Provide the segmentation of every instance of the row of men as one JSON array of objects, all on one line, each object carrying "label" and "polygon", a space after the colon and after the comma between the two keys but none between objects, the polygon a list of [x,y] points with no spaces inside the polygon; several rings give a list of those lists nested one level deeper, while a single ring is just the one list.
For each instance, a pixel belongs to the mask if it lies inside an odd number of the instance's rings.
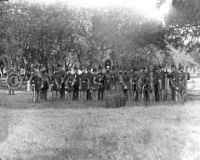
[{"label": "row of men", "polygon": [[46,71],[40,72],[36,72],[31,79],[31,82],[34,86],[36,93],[36,101],[39,101],[40,94],[46,101],[48,89],[52,91],[53,100],[57,99],[59,94],[61,99],[65,99],[66,95],[65,96],[66,91],[71,98],[72,95],[72,100],[77,100],[81,97],[90,100],[94,99],[96,94],[97,100],[103,100],[106,94],[111,94],[114,90],[122,91],[124,95],[126,95],[128,99],[133,99],[137,101],[151,101],[149,100],[160,101],[167,100],[169,97],[167,94],[170,89],[170,100],[176,101],[176,93],[186,93],[186,83],[189,78],[189,74],[184,72],[184,67],[180,64],[178,70],[174,64],[171,68],[171,72],[167,72],[163,67],[159,66],[154,66],[154,68],[148,68],[146,67],[139,70],[131,70],[119,71],[107,69],[104,74],[103,69],[100,65],[97,70],[96,68],[91,69],[89,66],[87,69],[81,69],[81,71],[76,67],[74,67],[74,74],[70,71],[66,72],[62,69],[52,74],[47,73]]}]

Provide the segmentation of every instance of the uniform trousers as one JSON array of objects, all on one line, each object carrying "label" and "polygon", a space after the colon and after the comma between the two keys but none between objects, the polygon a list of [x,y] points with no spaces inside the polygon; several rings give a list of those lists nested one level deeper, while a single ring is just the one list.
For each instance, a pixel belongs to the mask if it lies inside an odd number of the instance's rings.
[{"label": "uniform trousers", "polygon": [[76,86],[73,90],[73,100],[78,100],[79,96],[79,88],[77,87]]},{"label": "uniform trousers", "polygon": [[98,91],[98,100],[103,100],[104,98],[104,88],[99,88]]}]

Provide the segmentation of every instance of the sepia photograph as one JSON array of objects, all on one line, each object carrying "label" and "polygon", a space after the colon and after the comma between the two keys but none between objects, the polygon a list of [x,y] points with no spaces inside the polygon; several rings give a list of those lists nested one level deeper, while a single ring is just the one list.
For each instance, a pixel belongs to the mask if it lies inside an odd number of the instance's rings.
[{"label": "sepia photograph", "polygon": [[200,160],[200,0],[0,0],[0,160]]}]

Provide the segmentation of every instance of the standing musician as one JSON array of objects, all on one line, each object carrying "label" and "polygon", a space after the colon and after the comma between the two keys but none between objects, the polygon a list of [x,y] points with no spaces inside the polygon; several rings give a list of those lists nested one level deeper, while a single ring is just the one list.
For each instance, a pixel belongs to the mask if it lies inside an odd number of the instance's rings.
[{"label": "standing musician", "polygon": [[0,60],[0,66],[1,76],[3,79],[4,75],[4,67],[5,67],[2,57]]},{"label": "standing musician", "polygon": [[[7,73],[7,78],[10,74],[15,73],[14,66],[15,65],[11,65],[9,71]],[[14,95],[15,94],[15,90],[13,89],[8,88],[9,95]]]},{"label": "standing musician", "polygon": [[164,101],[165,99],[165,75],[166,73],[164,69],[164,67],[162,64],[160,73],[161,83],[161,101]]},{"label": "standing musician", "polygon": [[126,95],[128,101],[129,97],[129,93],[128,93],[130,89],[130,75],[129,77],[128,72],[129,71],[125,70],[122,77],[123,79],[123,90],[125,95]]},{"label": "standing musician", "polygon": [[111,65],[111,60],[109,59],[108,58],[105,62],[105,70],[106,68],[105,78],[104,85],[104,89],[106,93],[105,92],[106,95],[111,93],[112,78],[111,71],[110,73]]},{"label": "standing musician", "polygon": [[149,70],[150,78],[150,87],[151,87],[150,100],[151,102],[155,101],[155,97],[154,88],[154,72],[152,66],[150,66],[150,72]]},{"label": "standing musician", "polygon": [[50,81],[47,71],[43,71],[42,76],[42,80],[41,95],[41,99],[45,99],[43,100],[47,101],[47,95],[49,87],[49,79]]},{"label": "standing musician", "polygon": [[167,101],[169,98],[169,91],[170,93],[169,88],[169,73],[167,69],[164,71],[164,75],[163,80],[164,78],[163,82],[164,86],[163,85],[164,90],[163,97],[163,101]]},{"label": "standing musician", "polygon": [[129,80],[129,84],[128,91],[129,99],[131,100],[133,97],[133,90],[132,86],[133,88],[132,83],[132,78],[134,73],[133,69],[130,69],[128,72]]},{"label": "standing musician", "polygon": [[111,84],[112,82],[110,70],[107,66],[106,70],[104,84],[104,89],[106,93],[105,92],[106,95],[110,93],[111,93]]},{"label": "standing musician", "polygon": [[151,85],[150,82],[151,84],[150,77],[151,76],[148,68],[146,67],[144,71],[144,100],[145,102],[149,102],[150,98],[151,89]]},{"label": "standing musician", "polygon": [[41,74],[39,71],[36,71],[31,79],[32,80],[30,80],[34,90],[34,101],[37,103],[39,103],[40,97],[40,91],[42,87],[42,80],[43,82]]},{"label": "standing musician", "polygon": [[177,97],[178,85],[178,73],[176,69],[176,66],[172,64],[171,66],[171,70],[172,70],[170,74],[169,75],[169,86],[171,90],[171,100],[173,101],[177,101]]},{"label": "standing musician", "polygon": [[136,97],[137,91],[137,81],[138,71],[135,69],[131,75],[131,80],[130,78],[131,83],[131,87],[132,93],[131,92],[133,100],[136,100],[137,95]]},{"label": "standing musician", "polygon": [[144,94],[144,70],[142,67],[139,71],[138,76],[138,81],[137,79],[138,84],[137,82],[138,96],[138,100],[141,102],[143,102]]},{"label": "standing musician", "polygon": [[61,84],[60,86],[61,82],[61,78],[58,71],[54,71],[53,75],[52,73],[51,82],[51,83],[52,98],[54,98],[51,100],[56,101],[58,99],[58,95],[60,92]]},{"label": "standing musician", "polygon": [[153,81],[154,88],[155,100],[157,103],[160,99],[160,87],[161,83],[159,82],[161,82],[160,71],[159,66],[156,66],[155,64],[153,73],[153,77],[154,83]]},{"label": "standing musician", "polygon": [[65,85],[65,89],[67,92],[67,99],[70,100],[72,99],[73,86],[73,82],[74,78],[73,75],[70,70],[66,72],[66,78]]},{"label": "standing musician", "polygon": [[62,68],[61,69],[59,73],[60,78],[61,76],[60,89],[60,96],[61,100],[64,100],[65,98],[65,88],[66,74],[65,70]]},{"label": "standing musician", "polygon": [[94,83],[98,85],[98,100],[103,100],[104,98],[104,88],[105,76],[102,71],[102,67],[100,65],[98,68],[98,73],[94,79]]},{"label": "standing musician", "polygon": [[74,68],[73,81],[72,80],[73,89],[73,96],[72,100],[78,100],[79,96],[79,80],[78,69],[76,65]]},{"label": "standing musician", "polygon": [[125,77],[123,72],[120,70],[119,73],[119,78],[121,86],[121,90],[123,91],[124,97],[125,95],[128,100],[128,87],[126,83],[126,77]]},{"label": "standing musician", "polygon": [[92,100],[92,93],[91,86],[93,82],[93,76],[91,72],[91,67],[88,67],[87,70],[88,86],[86,99],[88,100]]},{"label": "standing musician", "polygon": [[91,86],[93,93],[92,91],[92,95],[93,101],[95,99],[96,101],[97,97],[98,86],[95,81],[95,80],[97,76],[98,73],[96,68],[94,67],[92,72],[93,76],[92,83],[91,81]]},{"label": "standing musician", "polygon": [[161,73],[162,67],[160,63],[157,68],[157,71],[159,76],[158,85],[158,89],[159,101],[162,101],[163,100],[162,89],[163,84],[162,81],[162,71]]},{"label": "standing musician", "polygon": [[115,89],[115,92],[117,88],[116,87],[117,79],[117,75],[116,71],[114,67],[112,67],[111,74],[111,80],[112,84],[111,85],[114,91]]},{"label": "standing musician", "polygon": [[181,102],[184,103],[185,101],[185,95],[187,91],[187,80],[191,79],[190,78],[188,75],[188,73],[184,72],[184,66],[180,64],[179,65],[179,71],[178,82],[178,86],[179,92],[178,90],[181,100]]},{"label": "standing musician", "polygon": [[80,76],[80,86],[79,91],[81,95],[81,96],[84,100],[87,96],[87,91],[89,87],[89,78],[88,80],[86,69],[83,69],[83,71]]},{"label": "standing musician", "polygon": [[81,99],[85,97],[83,94],[85,93],[83,93],[84,91],[82,89],[81,81],[84,70],[83,72],[84,69],[83,66],[79,66],[78,74],[79,76],[79,84],[80,82],[79,87],[79,99]]}]

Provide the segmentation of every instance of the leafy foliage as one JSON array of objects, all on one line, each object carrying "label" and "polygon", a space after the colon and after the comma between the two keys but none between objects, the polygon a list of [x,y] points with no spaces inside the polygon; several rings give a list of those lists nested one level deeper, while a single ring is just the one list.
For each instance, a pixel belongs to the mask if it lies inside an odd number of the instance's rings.
[{"label": "leafy foliage", "polygon": [[[114,65],[124,68],[137,67],[167,62],[170,63],[174,50],[178,51],[198,59],[199,47],[199,35],[198,14],[199,8],[197,4],[199,0],[192,0],[191,5],[188,0],[174,0],[171,13],[166,20],[167,26],[165,27],[158,21],[146,18],[140,11],[136,10],[120,8],[90,9],[73,9],[61,4],[48,5],[30,4],[25,1],[2,3],[0,8],[4,8],[0,26],[0,34],[1,38],[0,45],[0,55],[6,57],[8,64],[12,62],[17,66],[24,66],[27,64],[35,64],[41,66],[52,66],[53,70],[60,66],[65,66],[69,69],[73,64],[77,63],[84,65],[94,66],[100,64],[107,58],[111,58]],[[161,7],[165,0],[158,0],[157,7]]]}]

